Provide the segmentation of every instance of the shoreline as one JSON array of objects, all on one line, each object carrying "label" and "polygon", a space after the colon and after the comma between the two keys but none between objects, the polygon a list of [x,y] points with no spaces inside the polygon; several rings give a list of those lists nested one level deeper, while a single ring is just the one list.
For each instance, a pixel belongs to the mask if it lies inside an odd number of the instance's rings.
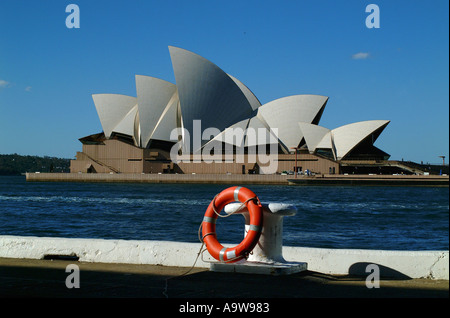
[{"label": "shoreline", "polygon": [[189,183],[230,184],[255,184],[278,185],[353,185],[376,186],[434,186],[449,187],[449,176],[429,175],[327,175],[305,176],[283,175],[229,174],[128,174],[98,173],[94,174],[84,173],[26,173],[26,182],[106,182],[159,183]]},{"label": "shoreline", "polygon": [[314,178],[291,178],[287,180],[289,184],[298,185],[343,185],[384,186],[432,186],[449,187],[449,176],[429,175],[338,175],[340,176],[327,175],[323,176],[317,176]]}]

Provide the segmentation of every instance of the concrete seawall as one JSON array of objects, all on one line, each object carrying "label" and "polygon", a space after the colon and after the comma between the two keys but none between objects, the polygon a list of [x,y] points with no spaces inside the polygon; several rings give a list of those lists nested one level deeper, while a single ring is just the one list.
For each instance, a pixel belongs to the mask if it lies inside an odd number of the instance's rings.
[{"label": "concrete seawall", "polygon": [[[62,238],[10,236],[0,236],[0,257],[5,258],[43,259],[48,255],[72,256],[82,262],[136,264],[143,264],[182,267],[191,267],[194,263],[201,246],[201,243],[172,242],[166,241],[82,239]],[[367,264],[378,264],[381,277],[406,278],[421,278],[449,280],[449,251],[394,251],[350,249],[332,249],[284,246],[283,255],[288,262],[308,262],[308,270],[331,275],[368,275],[365,271]],[[212,259],[205,250],[203,258],[199,257],[195,266],[202,268],[208,268]]]},{"label": "concrete seawall", "polygon": [[309,177],[289,178],[287,179],[288,183],[294,185],[301,185],[305,186],[312,185],[338,185],[345,186],[352,185],[359,186],[357,185],[366,186],[428,186],[449,187],[449,176],[429,175],[324,175],[322,176]]},{"label": "concrete seawall", "polygon": [[319,175],[310,177],[302,176],[296,178],[292,175],[273,175],[251,174],[130,174],[96,173],[92,174],[88,173],[26,173],[26,180],[32,182],[120,182],[147,183],[195,183],[199,184],[203,183],[210,184],[253,184],[286,185],[291,184],[308,186],[309,185],[380,185],[385,186],[389,185],[396,186],[449,186],[449,176],[423,175]]},{"label": "concrete seawall", "polygon": [[78,173],[26,173],[26,181],[63,182],[114,182],[157,183],[205,183],[209,184],[213,183],[220,184],[280,184],[287,185],[287,175],[256,175],[248,174],[244,175],[234,174],[110,174],[100,173],[96,174]]}]

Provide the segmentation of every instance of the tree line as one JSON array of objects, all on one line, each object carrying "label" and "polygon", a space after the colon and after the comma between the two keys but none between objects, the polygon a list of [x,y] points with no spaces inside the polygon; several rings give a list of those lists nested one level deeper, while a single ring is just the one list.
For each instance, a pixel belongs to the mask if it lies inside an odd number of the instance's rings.
[{"label": "tree line", "polygon": [[59,158],[53,157],[43,156],[45,157],[36,156],[12,154],[6,155],[0,155],[0,175],[19,175],[26,172],[70,172],[70,159]]}]

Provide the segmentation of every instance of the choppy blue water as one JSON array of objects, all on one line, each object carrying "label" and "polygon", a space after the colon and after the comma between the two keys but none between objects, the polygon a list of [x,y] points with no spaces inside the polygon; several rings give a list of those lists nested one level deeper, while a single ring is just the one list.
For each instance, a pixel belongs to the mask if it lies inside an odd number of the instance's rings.
[{"label": "choppy blue water", "polygon": [[[198,242],[198,230],[207,206],[214,196],[228,185],[160,184],[56,183],[27,183],[24,177],[0,177],[0,235],[40,236],[80,238],[159,240]],[[297,206],[297,215],[284,218],[284,245],[292,246],[402,250],[449,250],[449,188],[427,187],[357,187],[319,186],[315,187],[248,185],[258,196],[263,203],[274,202],[284,202]],[[243,238],[244,222],[243,216],[235,215],[218,221],[217,226],[219,241],[238,244]]]}]

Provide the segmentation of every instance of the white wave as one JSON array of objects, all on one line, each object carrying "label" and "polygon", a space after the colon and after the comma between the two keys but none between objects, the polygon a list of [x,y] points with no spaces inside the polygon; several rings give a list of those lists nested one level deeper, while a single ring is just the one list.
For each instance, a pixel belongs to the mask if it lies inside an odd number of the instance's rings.
[{"label": "white wave", "polygon": [[95,204],[113,204],[136,205],[165,204],[177,204],[204,205],[208,205],[210,202],[203,200],[177,199],[140,198],[128,198],[124,197],[120,198],[96,197],[62,196],[8,196],[0,195],[0,201],[6,202],[10,201],[17,202],[49,202],[72,203]]}]

